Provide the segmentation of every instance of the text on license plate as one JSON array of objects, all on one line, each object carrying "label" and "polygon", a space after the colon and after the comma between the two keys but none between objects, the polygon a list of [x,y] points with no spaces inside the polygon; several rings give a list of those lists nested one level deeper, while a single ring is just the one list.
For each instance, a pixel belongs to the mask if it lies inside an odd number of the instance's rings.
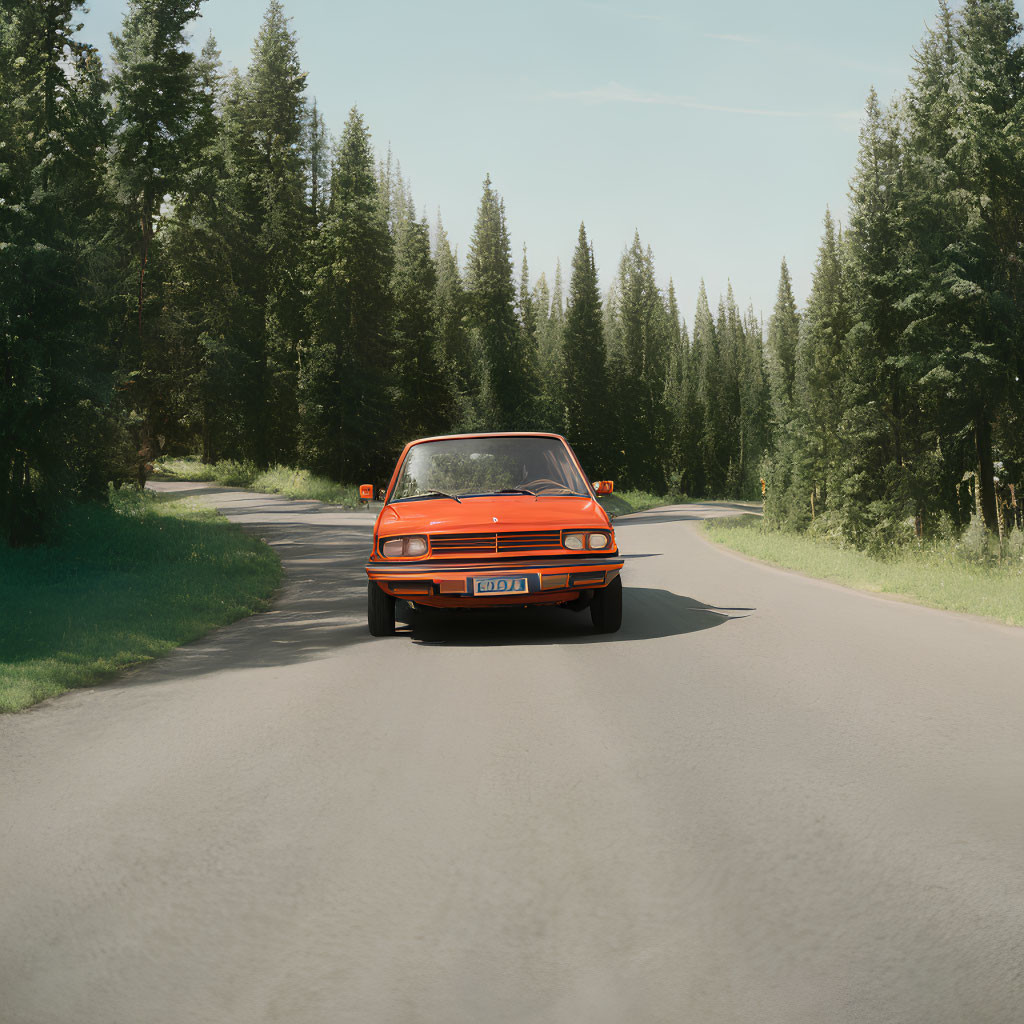
[{"label": "text on license plate", "polygon": [[494,596],[512,594],[524,594],[528,592],[527,577],[501,577],[499,578],[479,578],[474,580],[474,594],[478,596]]}]

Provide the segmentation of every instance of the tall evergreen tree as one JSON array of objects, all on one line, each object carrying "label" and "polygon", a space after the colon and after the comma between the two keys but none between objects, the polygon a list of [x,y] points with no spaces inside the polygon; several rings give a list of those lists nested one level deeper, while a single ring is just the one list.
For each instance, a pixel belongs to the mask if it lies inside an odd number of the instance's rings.
[{"label": "tall evergreen tree", "polygon": [[681,493],[689,495],[701,495],[705,493],[705,476],[701,452],[701,441],[703,424],[697,390],[697,362],[691,345],[686,323],[681,321],[674,289],[670,281],[669,298],[669,315],[672,326],[675,356],[670,368],[671,388],[669,402],[674,440],[672,450]]},{"label": "tall evergreen tree", "polygon": [[716,328],[719,349],[721,394],[724,405],[722,410],[725,442],[722,454],[726,467],[725,494],[738,495],[742,487],[743,470],[741,456],[741,406],[740,383],[744,339],[740,313],[730,281],[725,298],[720,298]]},{"label": "tall evergreen tree", "polygon": [[391,237],[381,209],[369,133],[359,112],[353,107],[347,119],[332,174],[330,210],[314,246],[314,271],[308,311],[311,338],[300,375],[300,454],[303,464],[334,479],[380,481],[393,464],[396,434],[392,293],[390,289],[394,257]]},{"label": "tall evergreen tree", "polygon": [[664,397],[669,365],[670,335],[663,299],[656,284],[652,252],[643,248],[636,232],[632,246],[623,254],[619,270],[618,299],[616,303],[610,375],[616,382],[618,415],[616,419],[624,482],[663,494],[667,487],[665,465],[668,460],[667,441],[668,428]]},{"label": "tall evergreen tree", "polygon": [[902,212],[907,199],[900,142],[902,131],[896,116],[883,114],[873,88],[868,98],[857,165],[850,189],[851,221],[846,237],[849,261],[848,288],[852,325],[845,342],[845,390],[846,410],[839,438],[843,463],[843,494],[833,496],[843,509],[845,531],[859,543],[866,543],[872,534],[879,535],[885,523],[900,522],[931,507],[938,496],[929,487],[931,453],[937,437],[922,424],[918,381],[928,372],[925,358],[904,344],[908,321],[901,297],[906,281],[901,263],[905,228]]},{"label": "tall evergreen tree", "polygon": [[784,428],[792,418],[796,367],[796,353],[799,334],[799,318],[787,264],[784,258],[781,264],[776,302],[768,326],[768,375],[770,387],[772,417],[777,428]]},{"label": "tall evergreen tree", "polygon": [[537,382],[539,370],[538,339],[538,318],[531,291],[526,247],[524,243],[522,253],[521,272],[517,303],[517,309],[520,333],[520,345],[528,364],[527,370],[530,377]]},{"label": "tall evergreen tree", "polygon": [[434,255],[436,274],[434,297],[434,314],[436,335],[438,340],[438,360],[447,379],[452,405],[453,425],[460,429],[472,429],[476,424],[476,403],[482,383],[481,361],[470,334],[468,323],[468,303],[457,261],[440,218],[438,216]]},{"label": "tall evergreen tree", "polygon": [[133,422],[142,463],[159,452],[159,436],[168,431],[172,418],[167,402],[171,374],[164,358],[166,350],[161,319],[162,289],[167,269],[161,258],[158,230],[166,220],[166,198],[174,204],[188,199],[201,180],[195,173],[201,154],[216,133],[212,96],[207,89],[202,66],[187,44],[187,28],[198,15],[202,0],[130,0],[121,34],[112,37],[114,63],[109,87],[114,101],[108,175],[115,211],[113,234],[120,252],[119,278],[113,286],[122,306],[117,330],[120,341],[120,391],[125,395]]},{"label": "tall evergreen tree", "polygon": [[563,351],[565,320],[560,301],[557,307],[552,303],[552,291],[548,283],[546,275],[542,273],[535,284],[532,294],[532,300],[537,320],[538,358],[540,385],[540,397],[538,426],[563,433],[567,428],[565,422],[564,369],[564,355]]},{"label": "tall evergreen tree", "polygon": [[476,224],[470,246],[467,274],[467,289],[472,319],[484,357],[487,374],[487,398],[490,405],[489,420],[495,429],[524,429],[532,426],[537,392],[535,370],[535,354],[525,341],[516,317],[516,292],[512,279],[512,262],[503,201],[493,189],[489,175],[485,180]]},{"label": "tall evergreen tree", "polygon": [[[997,530],[992,427],[1016,386],[1013,369],[1020,350],[1021,322],[1018,305],[1023,277],[1019,257],[1024,219],[1024,192],[1020,175],[1024,114],[1024,48],[1020,41],[1022,27],[1011,0],[968,0],[955,20],[947,12],[923,50],[914,89],[912,128],[918,151],[926,150],[930,158],[923,171],[918,200],[941,217],[926,250],[928,287],[923,303],[931,321],[924,332],[934,360],[927,381],[939,418],[970,436],[973,446],[980,510],[988,529]],[[945,82],[936,81],[936,69],[949,62],[949,42],[953,42],[952,72]],[[927,186],[942,204],[938,211],[927,200]]]},{"label": "tall evergreen tree", "polygon": [[99,323],[91,307],[88,273],[92,261],[104,261],[96,210],[102,207],[100,153],[105,140],[102,68],[97,53],[77,39],[76,1],[9,6],[0,24],[0,360],[0,543],[25,543],[42,538],[54,524],[54,515],[69,498],[92,494],[113,475],[112,424],[106,408],[110,389],[102,373],[108,368]]},{"label": "tall evergreen tree", "polygon": [[227,199],[233,211],[232,274],[239,294],[233,314],[237,339],[248,371],[239,382],[246,412],[245,444],[240,453],[262,464],[293,459],[296,446],[298,343],[304,332],[304,261],[312,218],[308,202],[308,115],[304,97],[305,77],[298,58],[296,38],[279,0],[270,1],[252,49],[252,60],[245,76],[234,80],[229,88],[224,117],[229,153]]},{"label": "tall evergreen tree", "polygon": [[394,232],[394,265],[390,282],[394,305],[394,338],[399,420],[402,436],[408,438],[440,434],[447,428],[452,418],[451,397],[440,360],[434,305],[437,277],[430,250],[429,231],[427,222],[413,218],[412,202],[404,203]]},{"label": "tall evergreen tree", "polygon": [[564,392],[566,433],[586,471],[598,476],[606,471],[610,438],[607,428],[608,414],[608,398],[606,376],[606,352],[603,332],[601,300],[593,251],[586,234],[585,226],[581,223],[573,259],[564,331]]},{"label": "tall evergreen tree", "polygon": [[[232,267],[234,219],[226,198],[224,183],[228,157],[224,132],[217,132],[197,154],[191,175],[197,186],[179,200],[165,231],[164,250],[167,266],[162,323],[167,369],[162,386],[172,422],[165,427],[167,447],[193,452],[197,443],[204,461],[211,462],[236,451],[245,424],[239,381],[245,379],[247,367],[235,339],[237,328],[233,315],[237,304]],[[215,110],[223,107],[223,89],[219,52],[211,36],[196,63],[202,89],[213,98]]]},{"label": "tall evergreen tree", "polygon": [[756,499],[760,496],[759,478],[762,461],[770,445],[770,399],[764,364],[764,348],[762,323],[750,306],[747,311],[740,326],[741,348],[739,362],[739,419],[737,463],[740,467],[736,495]]},{"label": "tall evergreen tree", "polygon": [[798,404],[797,422],[801,448],[796,474],[811,512],[825,510],[834,484],[840,483],[842,474],[841,455],[838,444],[839,427],[847,401],[845,385],[847,371],[844,359],[844,340],[851,325],[841,235],[836,229],[830,212],[826,209],[823,237],[815,268],[811,292],[801,324],[797,353],[796,387]]},{"label": "tall evergreen tree", "polygon": [[694,369],[696,406],[700,413],[701,433],[699,445],[703,475],[703,495],[716,496],[724,494],[728,465],[727,449],[728,440],[721,361],[716,327],[710,309],[703,279],[699,288],[697,305],[694,319],[692,365]]}]

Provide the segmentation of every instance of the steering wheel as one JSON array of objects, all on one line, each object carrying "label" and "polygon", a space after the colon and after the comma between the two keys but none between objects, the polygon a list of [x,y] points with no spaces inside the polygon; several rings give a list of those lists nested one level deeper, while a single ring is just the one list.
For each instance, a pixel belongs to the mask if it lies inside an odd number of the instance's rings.
[{"label": "steering wheel", "polygon": [[549,478],[537,478],[537,479],[525,482],[521,485],[523,488],[536,491],[546,485],[568,492],[571,490],[565,483],[553,480]]}]

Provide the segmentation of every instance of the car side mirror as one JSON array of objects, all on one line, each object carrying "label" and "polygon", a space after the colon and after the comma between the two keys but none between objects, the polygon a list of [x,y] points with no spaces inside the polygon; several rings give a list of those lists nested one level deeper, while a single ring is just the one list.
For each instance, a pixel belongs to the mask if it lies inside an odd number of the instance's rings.
[{"label": "car side mirror", "polygon": [[361,502],[365,503],[373,500],[374,489],[372,484],[362,484],[359,488],[359,497]]},{"label": "car side mirror", "polygon": [[613,493],[614,489],[614,482],[610,480],[603,480],[595,483],[594,486],[595,490],[598,495],[609,495]]}]

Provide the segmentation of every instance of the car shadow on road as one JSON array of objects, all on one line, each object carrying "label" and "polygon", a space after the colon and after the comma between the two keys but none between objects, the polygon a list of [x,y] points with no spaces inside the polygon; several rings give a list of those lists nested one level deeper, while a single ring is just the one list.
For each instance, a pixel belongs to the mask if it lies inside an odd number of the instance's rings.
[{"label": "car shadow on road", "polygon": [[721,625],[733,619],[747,617],[755,608],[720,608],[661,589],[624,587],[622,628],[614,634],[595,634],[589,611],[576,612],[558,607],[538,608],[450,611],[425,608],[407,612],[397,634],[420,644],[456,646],[515,646],[625,642],[650,640],[696,632]]}]

